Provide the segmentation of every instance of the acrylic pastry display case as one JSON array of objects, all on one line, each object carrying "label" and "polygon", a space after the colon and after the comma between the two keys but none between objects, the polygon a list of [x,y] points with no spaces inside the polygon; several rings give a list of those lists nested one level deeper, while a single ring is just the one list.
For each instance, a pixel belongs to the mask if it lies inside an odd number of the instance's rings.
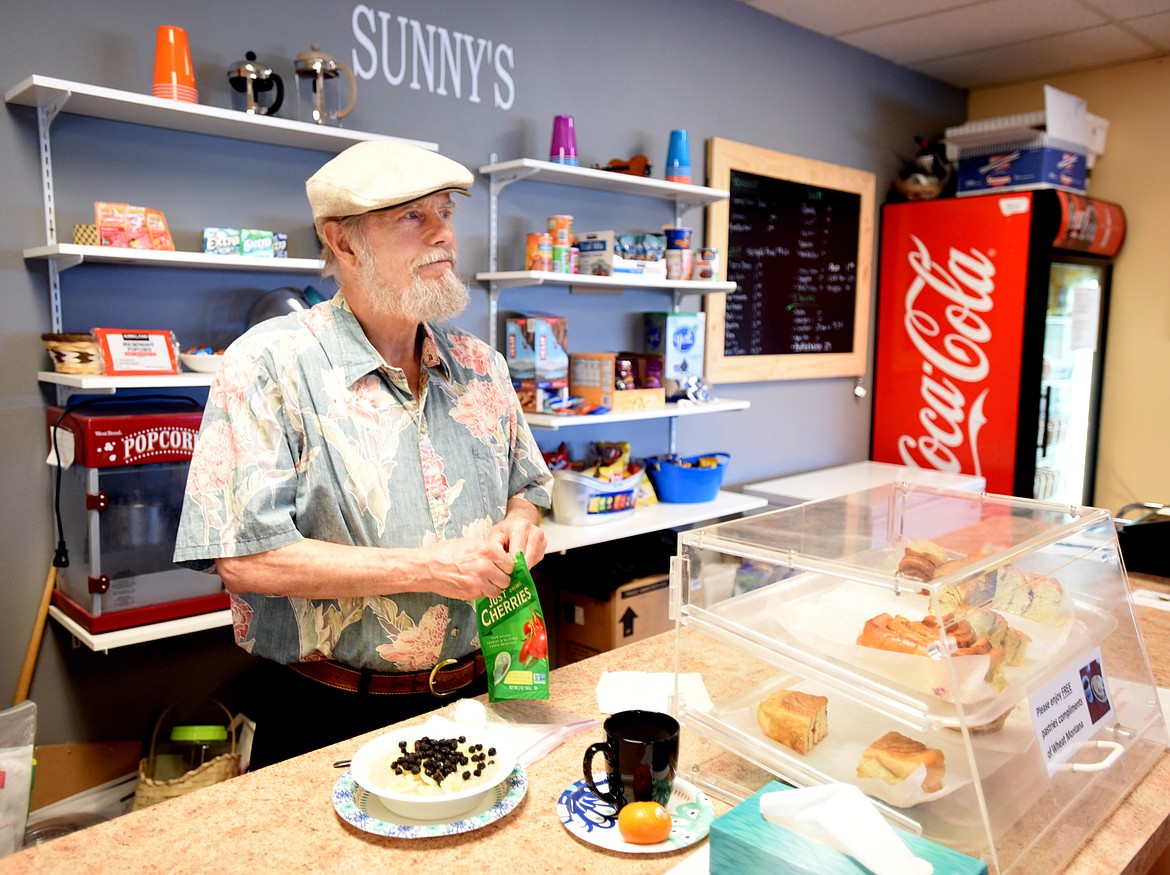
[{"label": "acrylic pastry display case", "polygon": [[[1055,872],[1165,751],[1167,737],[1156,689],[1135,622],[1112,517],[1105,511],[898,483],[681,533],[671,572],[671,606],[680,634],[742,653],[747,682],[704,678],[713,706],[704,710],[677,703],[681,724],[727,751],[797,787],[848,781],[870,795],[892,823],[988,862],[990,872]],[[827,713],[827,731],[801,753],[758,713],[784,691],[803,693],[802,703]],[[940,784],[914,758],[945,763]],[[889,756],[878,741],[893,732],[898,743]],[[679,646],[676,670],[687,673],[687,649]],[[799,726],[803,715],[798,707],[779,716]]]}]

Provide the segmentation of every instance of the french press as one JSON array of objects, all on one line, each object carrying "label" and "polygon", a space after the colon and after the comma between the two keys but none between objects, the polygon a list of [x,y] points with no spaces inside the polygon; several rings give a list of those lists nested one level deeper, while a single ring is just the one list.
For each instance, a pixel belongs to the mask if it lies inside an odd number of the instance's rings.
[{"label": "french press", "polygon": [[[317,43],[313,43],[310,50],[297,55],[293,65],[297,76],[298,117],[303,121],[323,125],[339,125],[341,120],[353,110],[356,99],[356,82],[352,69],[321,50]],[[339,85],[337,80],[342,73],[348,81],[348,99],[343,107],[340,102]]]},{"label": "french press", "polygon": [[275,115],[283,102],[284,90],[282,79],[270,67],[258,61],[255,53],[249,50],[245,56],[245,60],[237,62],[227,73],[232,90],[233,109],[256,115]]}]

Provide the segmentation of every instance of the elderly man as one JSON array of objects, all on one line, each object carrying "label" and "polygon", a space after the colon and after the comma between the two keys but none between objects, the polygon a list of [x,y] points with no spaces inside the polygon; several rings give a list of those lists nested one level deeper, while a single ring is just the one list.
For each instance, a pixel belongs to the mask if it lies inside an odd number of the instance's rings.
[{"label": "elderly man", "polygon": [[473,600],[497,595],[507,586],[517,551],[533,566],[545,553],[538,508],[548,506],[551,477],[522,415],[502,355],[461,330],[440,324],[466,307],[468,291],[457,275],[453,193],[467,194],[474,179],[464,167],[435,153],[384,140],[353,145],[320,169],[306,184],[317,233],[324,242],[325,274],[337,278],[340,290],[330,302],[261,323],[230,346],[213,384],[189,475],[174,561],[219,573],[231,595],[235,640],[243,648],[282,666],[242,708],[257,720],[253,767],[332,743],[439,706],[447,695],[475,695],[485,689]]}]

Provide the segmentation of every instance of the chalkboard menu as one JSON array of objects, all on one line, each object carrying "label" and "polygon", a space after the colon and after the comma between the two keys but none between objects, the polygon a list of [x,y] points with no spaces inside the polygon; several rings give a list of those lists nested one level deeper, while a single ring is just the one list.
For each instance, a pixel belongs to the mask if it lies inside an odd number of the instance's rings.
[{"label": "chalkboard menu", "polygon": [[711,383],[864,375],[867,366],[875,188],[874,174],[716,138],[708,141],[708,183],[728,190],[730,198],[708,207],[707,244],[725,254],[726,278],[737,285],[726,295],[708,295],[705,307],[707,319],[704,376]]},{"label": "chalkboard menu", "polygon": [[858,225],[861,195],[734,170],[731,174],[727,254],[727,278],[738,285],[726,298],[724,349],[725,356],[841,353],[852,351],[857,284]]}]

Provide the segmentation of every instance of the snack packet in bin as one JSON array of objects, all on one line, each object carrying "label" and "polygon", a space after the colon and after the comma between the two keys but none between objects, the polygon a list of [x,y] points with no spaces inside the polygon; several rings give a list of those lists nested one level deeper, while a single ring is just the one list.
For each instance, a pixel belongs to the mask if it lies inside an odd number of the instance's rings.
[{"label": "snack packet in bin", "polygon": [[536,588],[522,552],[517,553],[509,585],[498,597],[477,599],[476,614],[480,643],[486,663],[489,701],[549,698],[548,635]]}]

